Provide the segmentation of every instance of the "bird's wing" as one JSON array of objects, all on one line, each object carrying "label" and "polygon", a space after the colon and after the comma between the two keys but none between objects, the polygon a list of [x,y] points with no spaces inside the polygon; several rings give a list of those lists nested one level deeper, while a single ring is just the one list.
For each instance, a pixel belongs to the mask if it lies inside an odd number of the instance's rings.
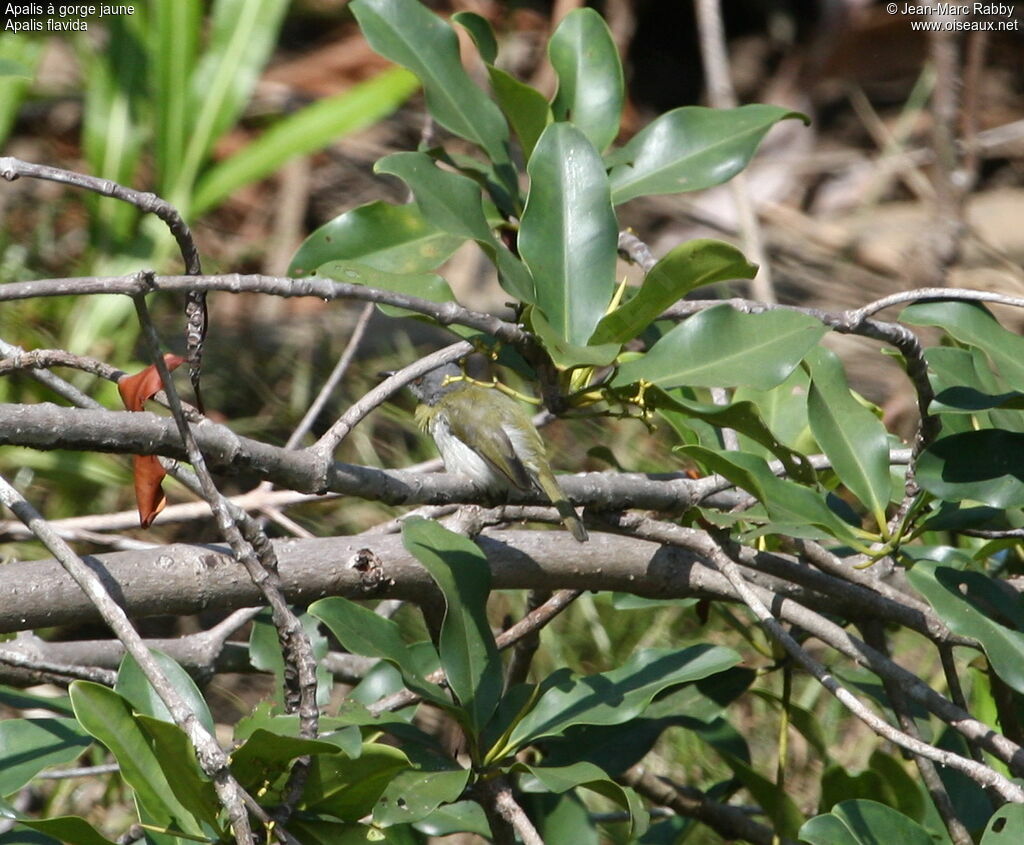
[{"label": "bird's wing", "polygon": [[534,481],[530,473],[518,455],[511,440],[500,425],[484,427],[474,424],[475,411],[473,403],[460,403],[454,409],[449,405],[448,422],[451,433],[465,443],[475,443],[474,450],[515,487],[522,490],[528,490],[534,487]]}]

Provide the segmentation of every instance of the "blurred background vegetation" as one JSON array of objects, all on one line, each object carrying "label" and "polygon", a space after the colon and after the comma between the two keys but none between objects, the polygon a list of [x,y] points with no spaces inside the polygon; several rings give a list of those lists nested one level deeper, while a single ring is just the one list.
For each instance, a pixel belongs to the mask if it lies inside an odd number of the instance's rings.
[{"label": "blurred background vegetation", "polygon": [[[344,211],[374,199],[403,200],[399,183],[372,174],[373,161],[393,150],[414,149],[426,132],[423,104],[409,77],[369,51],[342,0],[149,0],[133,16],[89,21],[89,32],[57,37],[0,33],[0,133],[2,154],[115,179],[132,188],[153,191],[176,204],[195,231],[206,272],[285,273],[293,252],[311,230]],[[937,86],[956,84],[964,101],[960,135],[974,141],[958,199],[966,229],[958,252],[942,270],[950,284],[1024,293],[1024,185],[1024,33],[965,38],[963,78],[942,78],[929,58],[928,38],[869,0],[731,0],[723,4],[732,78],[740,101],[779,104],[811,115],[811,129],[791,120],[773,130],[748,172],[779,300],[839,310],[933,278],[928,239],[935,217],[931,138],[937,122],[929,99]],[[282,444],[308,408],[347,344],[361,305],[219,294],[213,296],[204,375],[206,405],[238,431]],[[626,136],[668,108],[708,101],[690,0],[523,0],[443,0],[426,4],[443,14],[467,9],[488,17],[498,32],[507,69],[543,88],[554,83],[540,47],[561,16],[579,5],[593,5],[606,17],[623,56],[628,86]],[[143,267],[173,272],[181,265],[161,229],[126,205],[28,179],[0,185],[0,282],[127,272]],[[607,667],[639,647],[703,639],[740,647],[760,672],[779,668],[761,633],[728,609],[673,605],[633,608],[612,596],[585,597],[551,626],[536,666],[540,676],[564,664],[585,672]],[[67,298],[8,303],[0,312],[0,339],[25,348],[62,348],[131,370],[144,366],[130,301],[114,297]],[[51,519],[134,509],[129,461],[115,456],[4,449],[0,468]],[[679,461],[637,422],[605,420],[558,422],[545,432],[558,469],[672,470]],[[738,222],[727,186],[696,195],[647,198],[625,206],[623,220],[660,255],[682,240],[708,235],[740,243]],[[377,313],[354,365],[312,428],[318,434],[387,370],[445,342],[444,333]],[[413,429],[408,398],[380,409],[345,441],[339,459],[378,466],[407,466],[433,457],[433,448]],[[906,432],[913,404],[897,373],[878,366],[877,346],[862,339],[834,338],[858,390],[884,407],[891,429]],[[794,702],[817,715],[836,760],[851,770],[863,768],[872,745],[816,684],[800,682]],[[333,500],[289,509],[299,527],[316,535],[358,532],[396,512],[374,503]],[[654,762],[696,784],[713,783],[729,772],[690,732],[668,732]],[[503,295],[470,244],[441,270],[465,305],[500,310]],[[734,708],[761,772],[774,768],[777,737],[777,698],[746,696]],[[794,735],[787,789],[805,811],[816,807],[821,766],[811,741]],[[210,692],[221,717],[231,722],[265,691],[258,680],[229,677]],[[213,524],[191,522],[121,535],[156,542],[214,539]],[[45,389],[21,374],[0,380],[0,402],[54,401]],[[181,352],[182,302],[153,301],[166,345]],[[120,405],[113,385],[75,373],[61,374],[110,408]],[[47,812],[80,811],[97,797],[59,787]],[[4,557],[44,557],[39,547],[4,537]],[[495,601],[499,616],[522,613],[522,597],[508,594]],[[148,620],[144,633],[178,631],[188,620]],[[225,491],[244,492],[253,480],[232,477]],[[775,671],[762,688],[782,692],[782,673]],[[168,482],[171,503],[187,496]],[[100,823],[114,831],[120,822],[108,814]],[[718,841],[704,828],[699,841]]]}]

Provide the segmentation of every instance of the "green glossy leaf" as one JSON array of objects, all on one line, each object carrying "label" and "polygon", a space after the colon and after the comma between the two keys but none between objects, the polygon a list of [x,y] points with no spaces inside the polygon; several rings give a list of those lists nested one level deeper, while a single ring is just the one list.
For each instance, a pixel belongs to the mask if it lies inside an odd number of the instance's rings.
[{"label": "green glossy leaf", "polygon": [[441,230],[463,239],[473,239],[485,250],[497,267],[501,284],[509,293],[526,302],[533,301],[533,282],[525,266],[493,234],[483,211],[481,188],[475,181],[461,174],[440,169],[429,155],[419,152],[394,153],[378,161],[375,167],[375,172],[392,174],[402,179],[412,191],[423,218]]},{"label": "green glossy leaf", "polygon": [[543,314],[535,308],[528,308],[525,318],[530,329],[540,340],[545,350],[557,368],[562,371],[584,366],[595,367],[607,366],[613,362],[621,350],[621,345],[617,343],[582,346],[565,341]]},{"label": "green glossy leaf", "polygon": [[415,0],[355,0],[349,5],[371,47],[380,54],[412,71],[422,82],[428,108],[438,123],[454,133],[479,145],[497,165],[508,162],[508,127],[498,107],[471,80],[461,62],[457,36],[450,26]]},{"label": "green glossy leaf", "polygon": [[[357,284],[414,297],[436,303],[455,302],[455,297],[448,283],[443,277],[428,273],[390,273],[357,263],[342,261],[330,261],[320,266],[311,274],[351,284]],[[396,317],[409,317],[431,322],[431,318],[418,311],[391,305],[378,304],[381,313]],[[476,336],[480,333],[470,328],[453,324],[446,327],[449,331],[464,337]]]},{"label": "green glossy leaf", "polygon": [[[598,767],[588,762],[581,762],[562,767],[532,766],[519,762],[512,766],[513,770],[527,773],[545,790],[556,793],[563,793],[574,788],[584,788],[592,791],[617,804],[630,814],[629,834],[631,842],[645,832],[649,824],[649,816],[638,796],[632,789],[622,786],[609,778],[607,774]],[[524,790],[531,790],[530,782],[520,782]],[[532,786],[532,791],[536,791],[536,786]]]},{"label": "green glossy leaf", "polygon": [[918,560],[908,571],[907,576],[912,586],[922,594],[954,633],[977,640],[984,650],[993,668],[1002,680],[1018,692],[1024,692],[1024,617],[1015,602],[1005,596],[995,581],[980,573],[953,569],[928,560]]},{"label": "green glossy leaf", "polygon": [[130,704],[116,692],[93,682],[74,681],[69,690],[76,717],[83,728],[110,750],[119,764],[122,777],[134,789],[140,803],[157,823],[166,827],[174,824],[186,833],[203,836],[203,829],[196,817],[179,801],[163,767],[163,763],[152,744],[150,738],[133,715]]},{"label": "green glossy leaf", "polygon": [[82,730],[74,718],[34,718],[30,719],[7,719],[0,722],[0,796],[13,794],[44,769],[54,765],[74,761],[92,742],[92,738]]},{"label": "green glossy leaf", "polygon": [[797,536],[819,538],[825,536],[856,543],[857,536],[853,529],[829,508],[822,493],[789,480],[776,477],[762,458],[742,452],[715,451],[701,446],[688,445],[676,447],[676,451],[691,456],[710,471],[719,474],[757,498],[765,507],[772,523],[779,523]]},{"label": "green glossy leaf", "polygon": [[46,819],[36,819],[23,816],[0,802],[0,817],[17,819],[19,824],[38,832],[38,834],[27,833],[17,829],[0,837],[0,843],[12,845],[75,845],[116,845],[113,841],[107,839],[83,818],[76,816],[58,816]]},{"label": "green glossy leaf", "polygon": [[454,802],[461,796],[468,782],[471,773],[469,769],[455,768],[446,770],[406,770],[398,773],[387,786],[374,808],[373,813],[374,822],[382,826],[414,823],[426,818],[440,806]]},{"label": "green glossy leaf", "polygon": [[[798,452],[811,453],[816,447],[811,434],[807,414],[807,395],[809,384],[809,376],[803,368],[796,368],[786,380],[772,388],[765,390],[743,387],[737,388],[733,394],[733,402],[751,402],[756,408],[763,422],[782,444]],[[761,444],[757,443],[740,430],[740,440],[742,451],[751,451],[762,456],[769,454]]]},{"label": "green glossy leaf", "polygon": [[44,709],[65,716],[72,716],[73,712],[69,697],[65,695],[51,696],[14,688],[4,685],[0,685],[0,704],[15,709]]},{"label": "green glossy leaf", "polygon": [[1008,803],[996,810],[989,821],[981,840],[981,845],[1015,845],[1024,838],[1024,805]]},{"label": "green glossy leaf", "polygon": [[577,676],[565,669],[556,671],[543,682],[539,698],[531,709],[512,731],[509,745],[517,749],[546,736],[556,736],[572,725],[612,725],[625,723],[641,714],[659,692],[730,669],[740,661],[740,655],[728,648],[698,645],[681,650],[659,649],[644,649],[635,653],[621,666],[607,672],[589,676]]},{"label": "green glossy leaf", "polygon": [[452,19],[466,30],[473,39],[483,61],[492,66],[497,57],[498,49],[497,41],[492,27],[488,20],[477,13],[465,11],[460,11],[452,15]]},{"label": "green glossy leaf", "polygon": [[1010,387],[1016,390],[1024,390],[1024,338],[1002,327],[982,305],[960,302],[929,302],[910,306],[901,313],[900,320],[915,325],[935,326],[943,329],[958,341],[982,350],[988,355]]},{"label": "green glossy leaf", "polygon": [[[170,713],[131,655],[126,654],[122,661],[114,689],[129,702],[136,711],[169,722],[174,722]],[[210,732],[214,732],[214,722],[206,702],[196,684],[184,669],[168,655],[156,649],[151,649],[150,653],[161,670],[202,724]]]},{"label": "green glossy leaf", "polygon": [[503,684],[501,661],[486,615],[486,603],[490,589],[490,570],[486,558],[477,546],[467,538],[449,531],[434,521],[411,517],[402,522],[403,546],[425,567],[444,595],[446,609],[439,640],[440,657],[449,685],[465,712],[473,731],[479,731],[496,710]]},{"label": "green glossy leaf", "polygon": [[488,65],[488,71],[493,92],[498,103],[519,140],[524,160],[528,162],[541,135],[552,119],[550,106],[542,94],[534,88],[518,80],[504,70]]},{"label": "green glossy leaf", "polygon": [[217,205],[239,188],[268,176],[288,161],[298,156],[316,151],[345,136],[375,124],[398,108],[418,87],[418,82],[412,74],[400,68],[392,68],[340,94],[323,99],[282,119],[257,139],[208,171],[198,183],[193,204],[193,214],[198,215]]},{"label": "green glossy leaf", "polygon": [[693,387],[717,387],[744,386],[767,389],[784,381],[806,354],[815,346],[826,330],[820,322],[804,314],[782,310],[774,310],[756,314],[744,314],[724,304],[706,310],[685,320],[657,341],[647,354],[622,364],[612,383],[616,387],[644,380],[666,388],[685,385]]},{"label": "green glossy leaf", "polygon": [[609,198],[607,179],[599,157],[587,139],[570,124],[554,123],[545,129],[535,148],[528,167],[531,187],[521,224],[518,242],[520,254],[532,273],[536,289],[536,303],[560,337],[575,345],[585,345],[602,317],[613,294],[618,232],[617,222]]},{"label": "green glossy leaf", "polygon": [[674,411],[720,428],[731,428],[756,442],[781,461],[789,474],[796,480],[813,484],[817,476],[806,456],[783,445],[764,422],[756,405],[747,401],[735,402],[725,405],[716,405],[688,400],[679,395],[679,391],[668,392],[653,388],[646,391],[645,396],[664,416]]},{"label": "green glossy leaf", "polygon": [[753,278],[758,268],[747,261],[739,250],[727,243],[709,239],[696,239],[684,243],[674,248],[656,264],[646,276],[635,296],[623,305],[603,317],[590,340],[594,344],[610,342],[623,343],[638,336],[670,306],[694,289],[721,281]]},{"label": "green glossy leaf", "polygon": [[486,839],[491,839],[492,835],[485,813],[478,802],[468,801],[459,801],[439,807],[433,812],[415,825],[415,829],[429,836],[440,837],[461,832],[475,833]]},{"label": "green glossy leaf", "polygon": [[307,276],[328,261],[354,261],[389,273],[417,273],[433,270],[449,258],[465,239],[443,231],[426,220],[415,205],[394,206],[380,201],[374,201],[341,214],[316,230],[301,245],[292,260],[288,272],[294,276]]},{"label": "green glossy leaf", "polygon": [[378,743],[365,743],[359,758],[354,760],[342,755],[315,755],[312,759],[309,776],[299,808],[312,813],[326,813],[346,821],[357,821],[370,813],[390,782],[401,772],[409,769],[410,765],[407,756],[398,749]]},{"label": "green glossy leaf", "polygon": [[292,761],[303,755],[326,754],[338,754],[338,746],[328,741],[309,739],[275,733],[263,728],[256,728],[231,755],[231,770],[243,788],[249,790],[258,789],[266,783],[273,783],[287,771]]},{"label": "green glossy leaf", "polygon": [[667,728],[677,727],[690,731],[697,729],[706,730],[721,717],[728,705],[748,689],[755,676],[752,670],[735,667],[681,687],[658,697],[656,701],[649,705],[641,716],[618,725],[577,725],[568,727],[557,737],[544,738],[545,766],[568,765],[582,760],[595,764],[610,775],[617,776],[646,757]]},{"label": "green glossy leaf", "polygon": [[879,526],[885,526],[885,512],[892,494],[892,482],[889,470],[889,445],[887,432],[881,421],[854,397],[849,388],[843,366],[835,353],[819,345],[805,357],[812,378],[808,395],[808,417],[812,432],[843,484],[867,507]]},{"label": "green glossy leaf", "polygon": [[621,148],[605,157],[610,170],[613,202],[619,204],[639,196],[701,190],[727,181],[746,166],[764,135],[779,121],[789,118],[807,119],[802,115],[776,106],[754,104],[732,109],[713,109],[695,106],[685,106],[660,115]]},{"label": "green glossy leaf", "polygon": [[150,85],[154,127],[153,154],[158,176],[159,191],[165,195],[175,183],[189,137],[189,124],[192,118],[189,92],[190,78],[195,67],[202,23],[202,10],[200,0],[153,0],[148,24],[149,53],[152,58]]},{"label": "green glossy leaf", "polygon": [[564,17],[551,37],[548,47],[549,58],[559,80],[558,89],[552,103],[553,117],[559,121],[571,121],[590,141],[596,150],[602,151],[617,137],[623,105],[624,92],[623,71],[616,46],[606,23],[593,8],[574,9]]},{"label": "green glossy leaf", "polygon": [[813,845],[891,845],[894,841],[904,845],[934,845],[932,838],[925,829],[901,813],[875,801],[858,799],[842,802],[836,805],[829,814],[816,816],[801,827],[798,838]]},{"label": "green glossy leaf", "polygon": [[941,499],[953,501],[970,500],[1001,509],[1024,506],[1024,434],[995,429],[985,429],[977,431],[968,431],[941,438],[925,450],[918,461],[916,478],[921,487]]},{"label": "green glossy leaf", "polygon": [[199,766],[194,747],[184,732],[176,725],[168,721],[137,713],[136,721],[148,738],[176,798],[189,813],[209,825],[211,830],[223,833],[218,817],[221,808],[213,784]]},{"label": "green glossy leaf", "polygon": [[446,705],[450,702],[438,685],[423,680],[428,671],[420,662],[421,652],[412,651],[405,642],[396,623],[359,604],[340,597],[330,597],[313,603],[308,610],[310,615],[322,621],[349,652],[369,657],[376,657],[386,661],[400,671],[404,681],[409,688],[431,701]]},{"label": "green glossy leaf", "polygon": [[390,845],[413,845],[410,841],[402,835],[407,828],[398,828],[382,830],[364,824],[332,821],[324,819],[298,818],[294,816],[289,819],[288,828],[289,833],[304,845],[372,845]]}]

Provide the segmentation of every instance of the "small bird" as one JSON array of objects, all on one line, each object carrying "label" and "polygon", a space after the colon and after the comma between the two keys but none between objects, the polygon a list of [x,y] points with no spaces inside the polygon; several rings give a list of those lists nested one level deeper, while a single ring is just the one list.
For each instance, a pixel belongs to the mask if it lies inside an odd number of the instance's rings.
[{"label": "small bird", "polygon": [[525,491],[536,489],[546,493],[576,541],[583,542],[588,539],[587,531],[556,480],[546,456],[542,439],[526,412],[515,400],[495,389],[480,386],[466,381],[459,366],[453,363],[431,370],[410,384],[410,388],[420,403],[414,414],[418,425],[432,436],[448,471],[468,476],[481,488],[491,490],[519,489]]}]

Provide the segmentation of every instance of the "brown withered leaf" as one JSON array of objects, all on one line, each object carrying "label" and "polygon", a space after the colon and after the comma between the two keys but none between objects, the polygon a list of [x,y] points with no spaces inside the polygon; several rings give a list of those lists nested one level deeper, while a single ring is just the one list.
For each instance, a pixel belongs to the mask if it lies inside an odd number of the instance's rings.
[{"label": "brown withered leaf", "polygon": [[[161,486],[165,473],[157,456],[147,455],[133,457],[134,485],[141,527],[148,528],[166,505],[166,499]],[[119,379],[118,389],[126,408],[130,411],[142,411],[145,403],[163,388],[159,373],[153,364],[138,373]],[[185,361],[183,357],[168,353],[163,357],[168,369],[172,371]]]}]

